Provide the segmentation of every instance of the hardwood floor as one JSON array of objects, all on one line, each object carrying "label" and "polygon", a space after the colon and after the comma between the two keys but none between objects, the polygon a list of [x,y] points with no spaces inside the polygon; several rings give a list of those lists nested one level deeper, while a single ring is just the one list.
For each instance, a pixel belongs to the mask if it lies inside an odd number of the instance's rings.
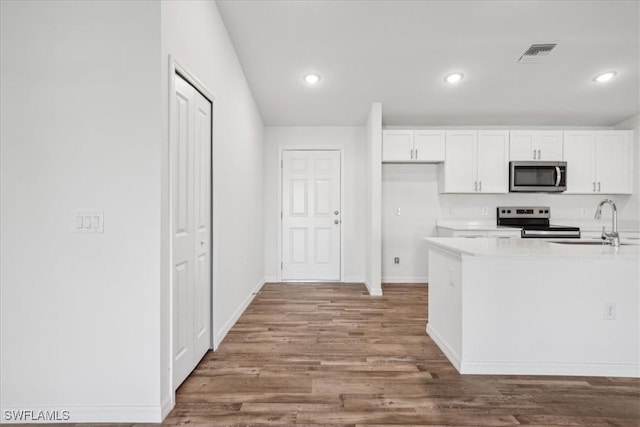
[{"label": "hardwood floor", "polygon": [[484,376],[460,376],[425,332],[427,312],[427,286],[395,285],[384,286],[384,297],[369,297],[363,284],[266,284],[215,353],[210,352],[176,393],[177,405],[164,422],[168,425],[295,425],[390,425],[489,426],[523,425],[550,426],[640,426],[640,379],[588,377]]}]

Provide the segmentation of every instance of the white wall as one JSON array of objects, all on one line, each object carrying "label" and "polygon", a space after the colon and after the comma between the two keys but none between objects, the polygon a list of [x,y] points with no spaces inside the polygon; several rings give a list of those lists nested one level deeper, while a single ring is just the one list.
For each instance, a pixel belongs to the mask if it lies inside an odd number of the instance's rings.
[{"label": "white wall", "polygon": [[[68,410],[71,422],[104,421],[158,421],[170,409],[169,318],[168,200],[168,139],[169,53],[196,75],[215,96],[214,110],[213,185],[214,329],[218,344],[263,282],[263,225],[262,204],[263,124],[215,3],[194,1],[2,2],[1,7],[2,78],[1,131],[1,361],[0,393],[3,419],[7,410]],[[104,210],[105,234],[74,234],[74,209]]]},{"label": "white wall", "polygon": [[[382,283],[406,283],[427,281],[426,255],[423,237],[435,235],[435,219],[440,217],[440,204],[437,196],[438,188],[438,166],[430,164],[382,164]],[[394,257],[400,257],[400,264],[394,264]]]},{"label": "white wall", "polygon": [[[262,286],[264,277],[263,242],[263,124],[236,54],[214,2],[196,1],[162,1],[162,84],[163,104],[162,117],[167,117],[168,71],[168,54],[172,55],[202,82],[214,96],[213,153],[213,276],[214,288],[213,303],[215,340],[218,345],[253,297],[252,293]],[[162,255],[167,268],[163,270],[162,305],[163,313],[162,324],[163,338],[168,338],[169,287],[170,266],[166,250]],[[163,176],[166,191],[168,135],[166,125],[162,134]],[[168,247],[168,218],[163,217],[163,249]],[[163,359],[163,381],[168,379],[169,359]],[[171,393],[167,383],[163,382],[163,400]],[[163,206],[167,206],[169,192],[163,191]],[[163,356],[168,354],[168,340],[163,342]]]},{"label": "white wall", "polygon": [[[1,81],[1,271],[0,388],[2,420],[9,409],[70,411],[71,421],[160,420],[160,196],[161,192],[160,169],[160,5],[156,2],[1,1]],[[74,233],[74,209],[104,209],[104,234]]]},{"label": "white wall", "polygon": [[342,229],[345,234],[344,263],[344,282],[363,282],[364,278],[365,200],[363,189],[365,185],[364,167],[365,131],[363,127],[265,127],[264,177],[264,225],[265,229],[264,256],[265,276],[267,281],[277,281],[279,265],[278,248],[278,224],[280,217],[280,208],[278,204],[278,179],[280,172],[279,159],[281,149],[289,147],[338,147],[343,149],[344,172],[345,205],[342,210]]},{"label": "white wall", "polygon": [[621,210],[619,206],[619,214],[622,219],[640,221],[640,114],[638,114],[616,125],[615,128],[621,130],[634,130],[634,135],[633,143],[634,151],[634,160],[633,164],[634,168],[633,193]]},{"label": "white wall", "polygon": [[[577,221],[592,221],[598,202],[604,198],[611,198],[617,203],[620,223],[638,223],[640,216],[638,193],[640,189],[638,174],[640,168],[638,134],[638,115],[618,125],[618,129],[634,129],[635,182],[634,195],[602,195],[520,194],[487,195],[483,194],[438,194],[439,165],[435,164],[383,164],[382,185],[382,219],[383,223],[382,246],[382,280],[389,283],[412,282],[426,282],[428,267],[426,260],[426,247],[420,237],[435,236],[437,219],[474,219],[496,221],[496,206],[507,205],[538,205],[551,206],[553,223],[571,225]],[[605,213],[602,223],[609,226],[610,216]],[[400,257],[400,265],[393,264],[393,257]],[[401,208],[401,216],[397,215],[397,208]],[[488,215],[482,213],[486,207]]]},{"label": "white wall", "polygon": [[381,278],[382,270],[381,266],[382,238],[381,202],[382,196],[382,169],[381,165],[382,145],[382,103],[373,103],[369,112],[366,125],[365,190],[366,200],[365,204],[366,212],[365,222],[366,226],[365,259],[365,283],[371,295],[382,295]]}]

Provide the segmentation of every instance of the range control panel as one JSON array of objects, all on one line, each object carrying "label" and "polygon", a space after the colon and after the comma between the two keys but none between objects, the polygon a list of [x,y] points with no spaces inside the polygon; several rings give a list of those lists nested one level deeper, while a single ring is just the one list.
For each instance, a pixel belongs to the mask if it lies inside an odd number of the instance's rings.
[{"label": "range control panel", "polygon": [[511,206],[509,207],[497,207],[497,218],[541,218],[546,219],[550,218],[550,207],[539,207],[519,206],[515,207]]}]

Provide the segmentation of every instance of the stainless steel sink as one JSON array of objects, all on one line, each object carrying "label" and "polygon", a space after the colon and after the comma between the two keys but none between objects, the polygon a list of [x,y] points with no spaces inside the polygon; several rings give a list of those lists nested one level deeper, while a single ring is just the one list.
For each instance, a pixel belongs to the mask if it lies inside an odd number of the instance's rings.
[{"label": "stainless steel sink", "polygon": [[[579,241],[559,241],[549,242],[552,243],[558,244],[575,245],[592,245],[607,246],[611,246],[606,244],[601,241],[583,241],[577,240]],[[628,243],[620,243],[620,245],[631,245]]]}]

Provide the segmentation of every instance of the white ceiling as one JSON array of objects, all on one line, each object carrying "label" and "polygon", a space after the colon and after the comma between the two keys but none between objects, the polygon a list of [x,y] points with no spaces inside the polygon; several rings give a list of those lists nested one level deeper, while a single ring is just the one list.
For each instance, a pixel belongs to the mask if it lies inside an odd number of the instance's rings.
[{"label": "white ceiling", "polygon": [[[515,0],[383,1],[333,1],[217,0],[218,5],[266,125],[304,126],[309,125],[363,125],[372,102],[382,102],[384,125],[514,125],[605,126],[616,124],[639,112],[640,10],[638,0],[536,1]],[[558,46],[540,64],[519,64],[515,62],[532,42],[558,41]],[[591,80],[595,75],[606,70],[616,70],[619,75],[609,84],[596,84]],[[466,76],[460,84],[452,86],[444,82],[445,74],[459,70]],[[312,88],[303,83],[303,74],[317,71],[322,77],[320,84]]]}]

